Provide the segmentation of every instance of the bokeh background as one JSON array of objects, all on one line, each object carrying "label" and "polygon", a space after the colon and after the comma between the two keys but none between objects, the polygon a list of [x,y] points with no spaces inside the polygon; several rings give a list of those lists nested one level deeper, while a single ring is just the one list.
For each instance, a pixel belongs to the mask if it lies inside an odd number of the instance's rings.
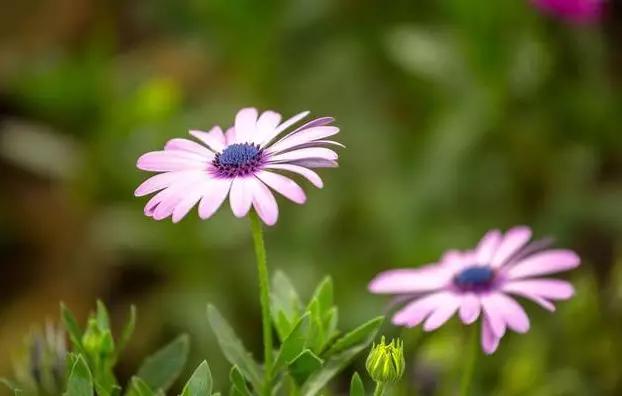
[{"label": "bokeh background", "polygon": [[[204,317],[206,301],[217,304],[256,354],[260,354],[260,324],[254,263],[247,222],[233,217],[227,208],[205,223],[192,216],[176,225],[143,217],[144,199],[133,198],[133,190],[147,175],[135,169],[136,157],[191,129],[229,124],[238,108],[251,105],[292,115],[303,110],[335,116],[342,131],[338,138],[345,144],[339,169],[321,171],[327,185],[322,192],[307,184],[308,202],[302,207],[280,200],[280,222],[266,232],[270,268],[285,270],[305,297],[325,274],[333,275],[343,330],[385,311],[388,300],[366,293],[367,282],[382,269],[420,265],[435,260],[446,247],[471,247],[488,228],[533,225],[537,236],[554,235],[558,245],[578,250],[585,264],[568,276],[577,286],[577,296],[552,315],[526,302],[533,328],[526,336],[508,335],[495,355],[479,360],[476,388],[482,395],[622,395],[622,14],[614,1],[602,22],[577,26],[540,13],[525,0],[475,1],[252,0],[116,1],[92,0],[4,0],[0,22],[0,376],[11,376],[11,361],[31,325],[58,318],[58,302],[63,299],[83,320],[99,296],[111,307],[115,323],[120,327],[132,302],[138,306],[139,322],[136,334],[118,369],[125,379],[147,353],[180,332],[189,332],[193,345],[189,370],[206,357],[215,370],[217,387],[225,390],[227,367]],[[387,324],[383,333],[407,337],[409,377],[402,383],[401,394],[448,395],[461,363],[463,337],[456,320],[436,333],[422,338],[417,329],[402,333]],[[346,375],[333,382],[338,393],[348,381]]]}]

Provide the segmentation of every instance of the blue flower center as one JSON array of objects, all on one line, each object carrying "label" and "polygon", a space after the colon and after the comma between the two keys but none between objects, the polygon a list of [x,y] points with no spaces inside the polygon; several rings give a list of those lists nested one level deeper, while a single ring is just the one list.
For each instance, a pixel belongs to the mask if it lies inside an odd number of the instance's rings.
[{"label": "blue flower center", "polygon": [[224,177],[246,176],[256,171],[263,162],[263,151],[259,145],[248,143],[237,143],[227,146],[221,153],[217,153],[212,163],[216,169],[217,176]]},{"label": "blue flower center", "polygon": [[454,277],[454,284],[464,291],[481,291],[488,288],[493,282],[495,275],[494,270],[489,267],[484,265],[474,265],[465,268]]}]

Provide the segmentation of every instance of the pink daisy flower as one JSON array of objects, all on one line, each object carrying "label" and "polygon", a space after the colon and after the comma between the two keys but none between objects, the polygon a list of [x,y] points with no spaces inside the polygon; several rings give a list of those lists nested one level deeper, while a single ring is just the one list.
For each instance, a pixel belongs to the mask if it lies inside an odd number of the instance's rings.
[{"label": "pink daisy flower", "polygon": [[482,315],[481,346],[488,355],[495,351],[507,328],[519,333],[527,332],[530,325],[528,317],[522,307],[510,295],[520,296],[531,300],[550,311],[556,310],[551,301],[569,299],[575,291],[569,282],[540,276],[573,269],[580,264],[580,259],[574,251],[561,249],[547,249],[548,240],[529,242],[532,234],[528,227],[520,226],[511,229],[504,234],[497,230],[488,231],[474,250],[464,251],[451,250],[445,253],[440,262],[413,269],[400,269],[387,271],[380,274],[370,283],[369,290],[374,293],[398,295],[403,299],[413,300],[394,315],[393,323],[400,326],[413,327],[423,323],[424,330],[431,331],[440,327],[457,312],[464,324],[472,324]]},{"label": "pink daisy flower", "polygon": [[579,24],[594,23],[599,21],[603,17],[605,6],[605,0],[532,0],[533,4],[542,11],[566,21]]},{"label": "pink daisy flower", "polygon": [[238,112],[233,126],[225,132],[217,125],[208,132],[191,130],[190,134],[199,141],[179,138],[169,140],[163,150],[146,153],[137,160],[137,167],[142,170],[161,173],[149,178],[136,189],[135,196],[141,196],[156,193],[145,205],[145,214],[157,220],[172,217],[173,222],[178,222],[198,203],[199,217],[206,219],[213,215],[228,196],[233,214],[237,217],[245,216],[252,206],[265,224],[274,225],[278,217],[278,207],[272,189],[299,205],[304,203],[307,197],[301,187],[290,178],[280,173],[285,172],[301,176],[320,189],[324,186],[321,178],[310,168],[337,167],[338,154],[325,146],[341,144],[325,139],[338,133],[339,128],[329,125],[335,120],[330,117],[317,118],[301,126],[282,137],[280,135],[307,116],[309,112],[300,113],[281,123],[281,114],[271,111],[264,111],[260,116],[255,108],[245,108]]}]

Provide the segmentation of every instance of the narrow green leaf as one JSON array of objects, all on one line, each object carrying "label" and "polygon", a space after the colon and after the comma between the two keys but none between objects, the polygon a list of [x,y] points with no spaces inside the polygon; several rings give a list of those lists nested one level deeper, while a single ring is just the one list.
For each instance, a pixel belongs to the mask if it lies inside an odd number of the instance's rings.
[{"label": "narrow green leaf", "polygon": [[[281,341],[288,335],[292,328],[294,323],[296,323],[302,313],[303,306],[298,294],[292,283],[286,275],[281,271],[277,271],[272,279],[271,308],[273,319],[276,325],[278,334]],[[285,326],[288,322],[290,326]]]},{"label": "narrow green leaf", "polygon": [[355,329],[347,333],[336,341],[327,352],[327,356],[338,353],[358,344],[363,343],[367,345],[372,341],[377,331],[384,321],[384,317],[379,316],[361,325]]},{"label": "narrow green leaf", "polygon": [[273,376],[286,364],[293,360],[295,358],[302,352],[306,345],[310,322],[310,315],[308,313],[302,316],[294,328],[284,340],[276,357],[273,369]]},{"label": "narrow green leaf", "polygon": [[319,304],[320,316],[323,317],[333,305],[333,282],[330,276],[327,276],[319,283],[314,292],[312,296],[312,300],[317,299]]},{"label": "narrow green leaf", "polygon": [[232,387],[232,391],[235,395],[244,396],[251,396],[251,393],[247,386],[246,381],[244,377],[237,366],[234,365],[231,370],[229,376]]},{"label": "narrow green leaf", "polygon": [[4,384],[7,387],[13,392],[15,396],[20,396],[23,392],[14,382],[9,380],[5,378],[0,378],[0,383]]},{"label": "narrow green leaf", "polygon": [[317,297],[316,297],[310,302],[309,307],[307,312],[310,312],[310,319],[311,323],[310,328],[308,339],[308,347],[317,354],[321,353],[326,341],[325,329],[321,315],[321,310],[319,301]]},{"label": "narrow green leaf", "polygon": [[311,350],[307,349],[302,352],[302,353],[292,360],[289,366],[289,370],[290,374],[299,385],[303,384],[311,374],[322,367],[323,363],[322,359],[317,356]]},{"label": "narrow green leaf", "polygon": [[118,344],[115,354],[115,360],[118,360],[119,355],[120,355],[127,345],[133,334],[135,329],[136,321],[136,307],[131,304],[129,318],[125,325],[120,338]]},{"label": "narrow green leaf", "polygon": [[250,354],[236,335],[233,330],[220,313],[214,306],[210,304],[207,309],[209,323],[216,336],[221,349],[226,358],[231,364],[236,365],[244,376],[253,386],[255,390],[259,392],[261,390],[262,380],[261,370]]},{"label": "narrow green leaf", "polygon": [[150,386],[142,379],[134,375],[131,380],[130,386],[125,396],[155,396],[156,394]]},{"label": "narrow green leaf", "polygon": [[165,391],[172,385],[179,375],[186,363],[189,350],[189,339],[187,335],[181,335],[152,355],[145,359],[136,375],[141,378],[150,388],[156,390],[161,389]]},{"label": "narrow green leaf", "polygon": [[282,311],[277,312],[273,311],[272,313],[274,326],[275,326],[280,341],[282,342],[292,330],[294,324],[287,318],[286,314]]},{"label": "narrow green leaf", "polygon": [[74,346],[79,352],[83,352],[81,340],[83,335],[83,333],[74,315],[64,303],[61,303],[61,319],[64,326],[69,336],[70,340]]},{"label": "narrow green leaf", "polygon": [[207,362],[203,361],[197,368],[192,375],[184,387],[181,396],[200,396],[211,395],[212,389],[212,376]]},{"label": "narrow green leaf", "polygon": [[362,381],[358,373],[356,371],[352,377],[350,387],[350,396],[365,396],[365,389]]},{"label": "narrow green leaf", "polygon": [[101,330],[110,329],[110,321],[108,311],[104,304],[101,300],[97,300],[96,305],[96,318],[98,325]]},{"label": "narrow green leaf", "polygon": [[80,355],[75,355],[74,361],[67,382],[67,387],[65,396],[90,396],[94,395],[92,374],[84,358]]}]

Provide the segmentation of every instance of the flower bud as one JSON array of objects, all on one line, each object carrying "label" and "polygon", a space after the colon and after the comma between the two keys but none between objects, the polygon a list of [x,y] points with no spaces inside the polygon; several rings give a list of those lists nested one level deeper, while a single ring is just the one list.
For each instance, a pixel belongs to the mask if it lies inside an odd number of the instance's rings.
[{"label": "flower bud", "polygon": [[400,339],[392,340],[389,344],[385,344],[385,337],[383,336],[380,344],[374,344],[366,361],[366,368],[371,378],[378,383],[394,383],[400,380],[405,370],[405,361],[403,351],[403,343]]},{"label": "flower bud", "polygon": [[88,320],[88,325],[86,330],[82,337],[82,344],[87,354],[95,359],[104,360],[113,353],[114,347],[111,334],[109,329],[101,329],[97,321],[93,316]]}]

